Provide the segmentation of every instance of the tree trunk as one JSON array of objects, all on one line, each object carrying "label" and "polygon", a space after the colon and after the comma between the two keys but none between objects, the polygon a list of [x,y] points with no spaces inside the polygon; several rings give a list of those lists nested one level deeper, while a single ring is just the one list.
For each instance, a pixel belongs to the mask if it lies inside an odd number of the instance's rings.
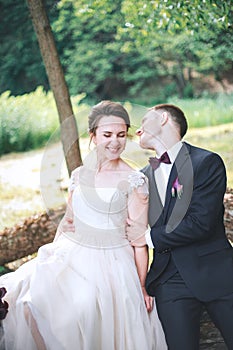
[{"label": "tree trunk", "polygon": [[63,70],[59,59],[53,35],[49,21],[43,4],[43,0],[27,0],[30,13],[39,44],[40,49],[46,70],[50,86],[53,92],[59,116],[61,132],[61,139],[65,156],[67,166],[69,174],[74,169],[82,163],[78,137],[78,131],[66,82],[64,76]]}]

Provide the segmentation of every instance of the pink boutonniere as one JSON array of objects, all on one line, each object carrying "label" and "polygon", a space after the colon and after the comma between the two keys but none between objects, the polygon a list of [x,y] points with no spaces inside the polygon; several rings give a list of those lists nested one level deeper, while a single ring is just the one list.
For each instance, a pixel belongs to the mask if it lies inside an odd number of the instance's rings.
[{"label": "pink boutonniere", "polygon": [[172,197],[173,197],[177,196],[179,200],[181,198],[183,191],[183,184],[182,186],[179,182],[179,180],[177,176],[173,183],[171,193],[172,193]]}]

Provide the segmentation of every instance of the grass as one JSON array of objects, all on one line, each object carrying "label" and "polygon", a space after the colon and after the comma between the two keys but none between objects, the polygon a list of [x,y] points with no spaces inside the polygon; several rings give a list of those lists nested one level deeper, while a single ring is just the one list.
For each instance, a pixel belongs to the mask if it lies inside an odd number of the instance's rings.
[{"label": "grass", "polygon": [[195,99],[182,99],[174,98],[167,102],[177,105],[184,111],[189,123],[189,128],[195,128],[211,126],[220,125],[233,122],[233,98],[232,94],[219,94],[214,98],[210,98],[206,97]]},{"label": "grass", "polygon": [[233,188],[233,144],[232,146],[233,138],[233,122],[228,124],[220,125],[211,127],[190,129],[187,134],[185,138],[187,141],[193,144],[210,150],[219,154],[222,158],[226,166],[227,176],[228,181],[227,182],[228,187]]},{"label": "grass", "polygon": [[12,186],[9,184],[4,184],[4,185],[0,183],[0,200],[1,202],[0,207],[1,211],[0,230],[2,230],[6,227],[10,227],[14,225],[20,221],[24,218],[28,217],[37,212],[42,212],[44,209],[41,203],[41,197],[39,192],[29,188],[26,189],[22,187],[16,186]]}]

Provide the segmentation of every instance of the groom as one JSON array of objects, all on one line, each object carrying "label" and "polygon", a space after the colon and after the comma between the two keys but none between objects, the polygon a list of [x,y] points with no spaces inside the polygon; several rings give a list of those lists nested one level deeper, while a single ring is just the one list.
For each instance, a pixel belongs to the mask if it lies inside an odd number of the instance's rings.
[{"label": "groom", "polygon": [[166,104],[160,104],[148,110],[143,119],[141,128],[136,132],[140,139],[140,144],[142,148],[156,151],[157,158],[151,158],[147,166],[141,171],[149,178],[149,222],[151,231],[135,240],[135,233],[142,232],[139,224],[129,222],[128,237],[133,246],[146,244],[153,249],[153,260],[147,276],[146,287],[149,294],[155,297],[159,316],[163,326],[169,350],[199,350],[200,316],[204,305],[211,318],[222,334],[228,349],[233,349],[233,249],[226,238],[223,220],[224,214],[223,198],[226,188],[226,176],[225,169],[222,159],[216,154],[206,150],[195,147],[181,140],[187,131],[187,123],[184,113],[177,106]]}]

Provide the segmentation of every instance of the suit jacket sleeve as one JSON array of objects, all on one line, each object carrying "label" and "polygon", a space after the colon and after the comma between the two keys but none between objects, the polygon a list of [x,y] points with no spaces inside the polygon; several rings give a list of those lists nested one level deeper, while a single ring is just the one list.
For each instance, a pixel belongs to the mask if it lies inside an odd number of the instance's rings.
[{"label": "suit jacket sleeve", "polygon": [[[156,251],[161,252],[187,245],[207,239],[216,233],[216,227],[223,226],[223,216],[224,212],[223,199],[226,188],[226,174],[225,167],[221,158],[216,153],[209,153],[195,164],[195,168],[193,170],[194,177],[193,182],[193,190],[190,203],[187,210],[178,222],[171,224],[166,224],[159,226],[154,225],[151,230],[151,237]],[[175,198],[178,201],[183,199]]]}]

